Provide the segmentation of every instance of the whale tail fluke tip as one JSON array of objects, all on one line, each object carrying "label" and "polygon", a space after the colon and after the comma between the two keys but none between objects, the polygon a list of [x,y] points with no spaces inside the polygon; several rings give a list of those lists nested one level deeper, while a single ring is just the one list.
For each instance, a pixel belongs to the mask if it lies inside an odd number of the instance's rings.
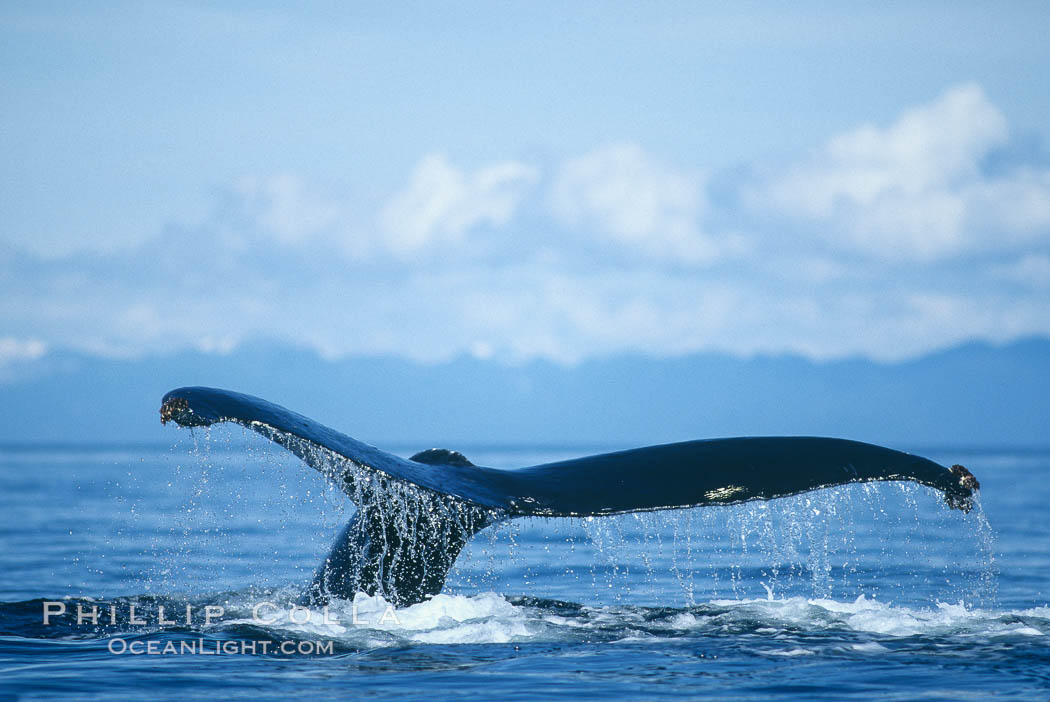
[{"label": "whale tail fluke tip", "polygon": [[170,420],[183,427],[206,426],[212,423],[193,410],[186,398],[169,393],[163,400],[159,411],[162,424],[167,424]]},{"label": "whale tail fluke tip", "polygon": [[163,402],[159,410],[160,414],[161,423],[166,424],[170,421],[174,421],[178,424],[183,424],[179,420],[184,414],[190,411],[188,403],[184,398],[168,396]]},{"label": "whale tail fluke tip", "polygon": [[973,507],[975,492],[980,489],[980,483],[968,469],[958,463],[951,466],[950,471],[955,480],[951,490],[945,493],[945,498],[950,508],[969,513]]}]

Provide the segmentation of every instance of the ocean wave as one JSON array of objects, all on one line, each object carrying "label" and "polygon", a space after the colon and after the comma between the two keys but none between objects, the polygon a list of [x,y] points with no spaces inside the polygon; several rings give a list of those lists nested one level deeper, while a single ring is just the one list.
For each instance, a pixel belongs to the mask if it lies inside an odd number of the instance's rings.
[{"label": "ocean wave", "polygon": [[[358,593],[353,600],[335,600],[326,608],[299,606],[282,592],[219,593],[192,601],[146,595],[109,600],[75,599],[0,603],[1,635],[26,639],[103,640],[117,636],[155,637],[168,635],[287,640],[321,640],[337,642],[339,650],[358,650],[410,644],[492,644],[554,642],[621,642],[743,635],[769,639],[788,637],[832,637],[869,653],[901,639],[993,640],[1041,637],[1050,633],[1050,607],[1009,610],[973,608],[961,603],[936,602],[927,607],[900,606],[862,595],[851,601],[800,597],[732,600],[720,599],[689,607],[597,606],[525,597],[508,597],[491,591],[472,595],[441,594],[419,604],[397,609],[382,597]],[[50,602],[51,621],[44,624],[44,611]]]}]

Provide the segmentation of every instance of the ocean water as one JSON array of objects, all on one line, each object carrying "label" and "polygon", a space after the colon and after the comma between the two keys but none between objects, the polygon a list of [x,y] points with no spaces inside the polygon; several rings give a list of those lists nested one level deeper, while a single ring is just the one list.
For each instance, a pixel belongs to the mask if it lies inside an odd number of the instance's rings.
[{"label": "ocean water", "polygon": [[[941,463],[966,464],[982,482],[980,504],[970,515],[947,509],[935,491],[909,483],[853,485],[762,503],[589,519],[517,520],[479,534],[463,552],[442,596],[399,610],[377,597],[334,602],[327,610],[297,608],[295,598],[354,509],[340,491],[280,449],[236,428],[180,433],[173,447],[0,447],[0,693],[5,699],[424,698],[464,697],[510,699],[703,696],[718,699],[892,699],[1050,699],[1050,520],[1046,519],[1050,451],[918,450]],[[595,452],[596,447],[465,449],[473,462],[507,468]],[[420,447],[387,447],[405,456]]]}]

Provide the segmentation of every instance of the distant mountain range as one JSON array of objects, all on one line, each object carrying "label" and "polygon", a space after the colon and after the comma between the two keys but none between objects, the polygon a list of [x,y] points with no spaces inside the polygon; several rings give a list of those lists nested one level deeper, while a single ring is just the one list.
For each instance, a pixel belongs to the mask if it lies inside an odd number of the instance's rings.
[{"label": "distant mountain range", "polygon": [[181,385],[212,385],[258,395],[308,415],[364,441],[381,445],[576,444],[623,446],[717,436],[798,434],[842,436],[908,448],[938,446],[1050,446],[1050,339],[1037,338],[999,346],[971,343],[902,363],[849,360],[821,363],[787,355],[740,358],[708,352],[666,359],[627,355],[592,360],[570,367],[539,361],[512,366],[467,357],[431,366],[391,357],[324,361],[309,350],[256,346],[221,355],[192,352],[127,361],[60,352],[5,369],[0,382],[0,442],[8,444],[51,442],[153,442],[174,440],[176,429],[160,426],[157,409],[163,392]]}]

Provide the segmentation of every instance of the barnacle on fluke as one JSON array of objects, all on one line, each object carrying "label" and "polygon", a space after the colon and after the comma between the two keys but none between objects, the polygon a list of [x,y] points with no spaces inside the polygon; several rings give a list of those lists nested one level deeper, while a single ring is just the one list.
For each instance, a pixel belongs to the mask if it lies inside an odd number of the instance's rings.
[{"label": "barnacle on fluke", "polygon": [[958,509],[968,513],[973,508],[973,492],[980,489],[980,483],[971,472],[960,464],[953,464],[950,469],[951,473],[957,480],[960,491],[946,491],[945,499],[951,508]]},{"label": "barnacle on fluke", "polygon": [[190,414],[189,405],[186,399],[179,397],[170,397],[163,402],[160,411],[161,421],[163,425],[170,421],[175,421],[179,424],[185,426],[190,424],[189,417]]}]

